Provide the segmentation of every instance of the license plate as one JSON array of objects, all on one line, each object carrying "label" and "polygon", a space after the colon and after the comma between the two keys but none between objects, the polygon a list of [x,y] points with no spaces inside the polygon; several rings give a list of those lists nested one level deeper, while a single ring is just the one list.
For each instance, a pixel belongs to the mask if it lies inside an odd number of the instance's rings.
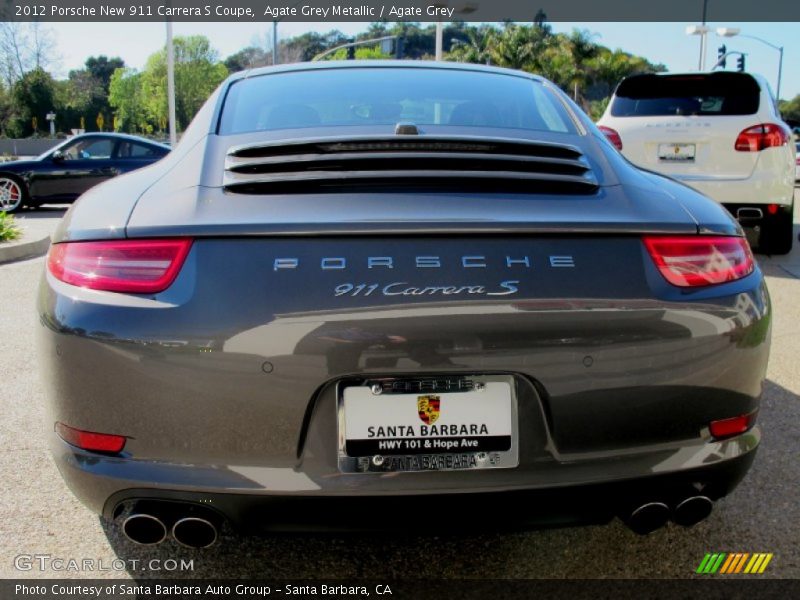
[{"label": "license plate", "polygon": [[660,160],[668,162],[690,162],[695,160],[696,144],[671,143],[667,144],[659,144],[658,156]]},{"label": "license plate", "polygon": [[341,392],[339,406],[339,468],[345,472],[382,472],[508,468],[518,466],[516,440],[516,403],[510,381],[492,380],[488,377],[484,380],[470,379],[461,391],[435,391],[435,385],[424,385],[416,392],[396,392],[386,382],[346,387]]}]

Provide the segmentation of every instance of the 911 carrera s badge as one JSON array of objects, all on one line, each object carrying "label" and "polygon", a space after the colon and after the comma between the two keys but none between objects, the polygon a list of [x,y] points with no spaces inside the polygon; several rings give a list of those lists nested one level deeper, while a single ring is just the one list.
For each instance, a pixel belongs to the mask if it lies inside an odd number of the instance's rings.
[{"label": "911 carrera s badge", "polygon": [[440,396],[434,395],[424,395],[418,397],[417,403],[419,416],[423,423],[430,425],[436,422],[440,415]]}]

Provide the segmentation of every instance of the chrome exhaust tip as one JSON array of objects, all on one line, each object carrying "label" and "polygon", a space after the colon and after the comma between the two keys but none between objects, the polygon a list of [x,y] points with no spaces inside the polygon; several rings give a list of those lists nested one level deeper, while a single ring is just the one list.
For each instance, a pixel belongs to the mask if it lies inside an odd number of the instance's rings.
[{"label": "chrome exhaust tip", "polygon": [[213,523],[206,519],[198,517],[185,517],[177,521],[172,528],[172,535],[177,542],[183,546],[196,549],[207,548],[213,545],[218,540],[218,533],[217,528]]},{"label": "chrome exhaust tip", "polygon": [[625,521],[626,525],[634,532],[640,535],[646,535],[664,526],[670,518],[670,511],[668,506],[661,502],[650,502],[644,504],[633,510]]},{"label": "chrome exhaust tip", "polygon": [[742,221],[746,221],[759,220],[763,219],[764,215],[762,209],[758,208],[750,207],[739,207],[736,212],[736,216],[737,220]]},{"label": "chrome exhaust tip", "polygon": [[139,513],[128,516],[122,524],[122,530],[127,539],[139,545],[155,545],[164,541],[167,536],[167,528],[162,520],[150,514]]},{"label": "chrome exhaust tip", "polygon": [[693,496],[685,499],[675,506],[672,518],[673,522],[681,526],[690,527],[704,520],[711,514],[713,507],[713,503],[707,496]]}]

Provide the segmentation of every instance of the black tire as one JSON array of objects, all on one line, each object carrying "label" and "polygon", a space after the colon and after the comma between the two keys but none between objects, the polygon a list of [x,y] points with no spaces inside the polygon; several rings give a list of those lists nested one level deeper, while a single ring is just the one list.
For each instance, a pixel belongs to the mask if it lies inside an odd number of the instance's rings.
[{"label": "black tire", "polygon": [[787,208],[780,208],[776,214],[768,217],[761,235],[760,249],[763,253],[773,255],[785,255],[791,252],[794,238],[793,221],[793,204]]},{"label": "black tire", "polygon": [[8,174],[4,174],[0,173],[0,212],[14,213],[20,211],[29,201],[29,196],[25,184],[15,176]]}]

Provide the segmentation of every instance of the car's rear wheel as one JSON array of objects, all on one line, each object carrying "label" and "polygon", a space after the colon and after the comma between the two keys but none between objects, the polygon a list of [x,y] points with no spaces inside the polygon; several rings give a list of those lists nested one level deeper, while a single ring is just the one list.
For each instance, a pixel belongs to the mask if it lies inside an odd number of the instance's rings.
[{"label": "car's rear wheel", "polygon": [[27,196],[24,188],[17,180],[7,176],[0,176],[0,212],[12,213],[20,209],[25,203]]},{"label": "car's rear wheel", "polygon": [[761,235],[760,248],[763,253],[775,255],[784,255],[789,253],[792,248],[794,235],[793,228],[793,205],[785,208],[780,208],[777,213],[769,218]]}]

